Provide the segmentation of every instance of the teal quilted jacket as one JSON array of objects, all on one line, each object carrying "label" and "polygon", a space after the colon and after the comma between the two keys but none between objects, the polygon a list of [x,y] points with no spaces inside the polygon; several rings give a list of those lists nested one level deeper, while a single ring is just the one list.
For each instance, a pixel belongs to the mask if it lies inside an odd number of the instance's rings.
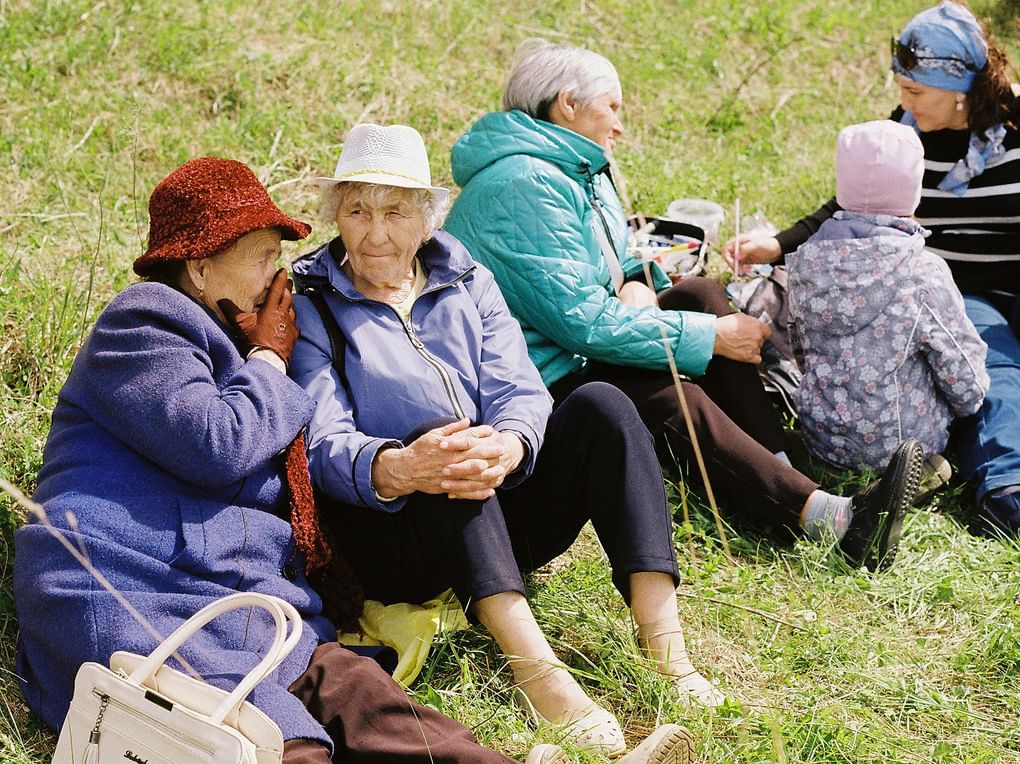
[{"label": "teal quilted jacket", "polygon": [[[452,148],[453,179],[463,188],[444,226],[464,243],[473,256],[492,271],[513,314],[522,326],[531,357],[547,386],[582,367],[590,359],[618,365],[664,370],[669,367],[659,326],[665,327],[667,340],[682,373],[702,375],[711,357],[715,338],[715,317],[708,314],[629,307],[617,299],[594,226],[601,225],[604,217],[626,276],[641,274],[641,264],[624,253],[627,233],[624,211],[607,172],[608,161],[602,148],[582,135],[516,111],[487,113]],[[670,280],[654,265],[655,288],[666,288]]]}]

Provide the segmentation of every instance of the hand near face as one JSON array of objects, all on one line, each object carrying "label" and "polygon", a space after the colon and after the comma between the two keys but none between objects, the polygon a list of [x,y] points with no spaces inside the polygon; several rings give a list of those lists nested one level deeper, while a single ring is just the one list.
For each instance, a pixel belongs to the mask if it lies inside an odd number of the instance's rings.
[{"label": "hand near face", "polygon": [[281,268],[275,274],[264,303],[254,311],[243,311],[230,299],[221,299],[216,303],[227,319],[236,329],[242,340],[244,355],[256,347],[274,351],[287,364],[299,335],[289,280],[285,269]]},{"label": "hand near face", "polygon": [[407,495],[415,491],[433,494],[446,494],[451,498],[482,500],[491,497],[509,473],[516,469],[525,454],[521,440],[511,433],[501,433],[486,425],[471,426],[466,418],[427,432],[402,449],[387,449],[378,454],[372,466],[372,481],[376,491],[385,498]]}]

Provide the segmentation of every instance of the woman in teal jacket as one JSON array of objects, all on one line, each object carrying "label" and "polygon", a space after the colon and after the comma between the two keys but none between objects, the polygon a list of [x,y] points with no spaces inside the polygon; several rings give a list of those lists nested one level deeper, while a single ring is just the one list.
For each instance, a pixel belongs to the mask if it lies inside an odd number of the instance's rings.
[{"label": "woman in teal jacket", "polygon": [[683,387],[714,488],[761,523],[803,530],[809,538],[836,537],[850,562],[875,567],[892,559],[901,520],[916,487],[919,450],[912,445],[899,449],[881,486],[853,499],[831,496],[791,466],[785,456],[783,431],[756,374],[762,344],[770,332],[764,324],[733,312],[716,282],[696,277],[673,286],[659,268],[653,265],[654,290],[645,284],[641,264],[626,255],[626,218],[608,172],[608,156],[623,128],[619,118],[622,95],[618,75],[609,60],[585,49],[533,39],[525,41],[517,51],[503,96],[504,111],[484,115],[452,148],[452,170],[462,190],[445,224],[494,275],[513,314],[522,325],[531,356],[557,403],[586,381],[599,380],[615,384],[631,398],[661,447],[684,460],[693,452],[672,381],[662,333],[679,370],[696,379]]}]

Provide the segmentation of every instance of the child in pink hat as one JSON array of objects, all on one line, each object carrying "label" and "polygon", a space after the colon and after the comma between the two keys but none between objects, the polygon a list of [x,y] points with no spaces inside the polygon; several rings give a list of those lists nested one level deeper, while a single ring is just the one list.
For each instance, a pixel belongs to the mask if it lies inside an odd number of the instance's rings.
[{"label": "child in pink hat", "polygon": [[814,456],[840,468],[881,470],[898,444],[908,437],[921,441],[928,456],[944,451],[953,419],[977,412],[989,384],[985,363],[986,348],[964,311],[962,299],[944,260],[924,249],[926,231],[910,217],[920,200],[924,161],[922,145],[913,129],[886,119],[844,127],[836,141],[837,200],[842,208],[788,259],[790,306],[794,333],[801,346],[804,380],[795,397],[807,446]]}]

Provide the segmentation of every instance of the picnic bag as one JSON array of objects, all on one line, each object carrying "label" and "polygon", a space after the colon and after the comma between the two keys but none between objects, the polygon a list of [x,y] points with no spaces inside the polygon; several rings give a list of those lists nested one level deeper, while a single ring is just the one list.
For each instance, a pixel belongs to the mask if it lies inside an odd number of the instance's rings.
[{"label": "picnic bag", "polygon": [[[215,600],[183,623],[147,657],[122,651],[112,654],[109,668],[94,662],[83,663],[76,676],[73,698],[58,741],[53,764],[102,764],[109,762],[144,764],[280,764],[283,751],[282,733],[274,721],[244,699],[257,684],[274,671],[301,639],[302,620],[293,606],[276,597],[254,593],[238,593]],[[231,611],[256,606],[270,612],[277,630],[265,657],[229,693],[163,664],[186,640],[218,616]]]},{"label": "picnic bag", "polygon": [[[658,217],[635,217],[628,218],[629,229],[628,248],[634,256],[640,259],[649,259],[656,262],[675,279],[679,279],[701,275],[705,270],[708,248],[704,229],[696,225]],[[653,237],[671,238],[675,236],[692,241],[690,248],[680,252],[671,252],[659,256],[654,248],[650,250],[645,244]],[[661,248],[658,252],[667,252],[669,248]]]},{"label": "picnic bag", "polygon": [[789,311],[788,274],[785,266],[779,265],[767,269],[767,275],[760,275],[748,281],[733,281],[726,287],[727,294],[737,309],[760,320],[771,328],[771,335],[762,348],[762,360],[758,370],[766,391],[778,399],[787,412],[796,419],[797,415],[794,396],[803,379],[803,352]]}]

